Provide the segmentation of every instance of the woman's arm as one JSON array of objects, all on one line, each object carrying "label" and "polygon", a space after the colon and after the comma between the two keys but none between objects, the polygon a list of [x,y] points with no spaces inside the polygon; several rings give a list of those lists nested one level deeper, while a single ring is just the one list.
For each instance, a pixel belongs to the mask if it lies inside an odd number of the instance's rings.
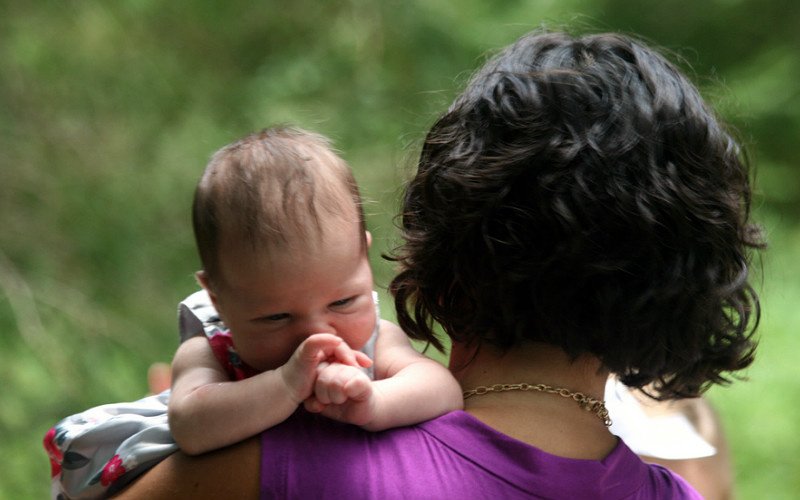
[{"label": "woman's arm", "polygon": [[230,498],[245,499],[258,499],[260,484],[260,441],[258,436],[231,446],[198,456],[188,456],[179,451],[162,461],[113,498],[122,500],[141,499],[155,500],[208,499]]}]

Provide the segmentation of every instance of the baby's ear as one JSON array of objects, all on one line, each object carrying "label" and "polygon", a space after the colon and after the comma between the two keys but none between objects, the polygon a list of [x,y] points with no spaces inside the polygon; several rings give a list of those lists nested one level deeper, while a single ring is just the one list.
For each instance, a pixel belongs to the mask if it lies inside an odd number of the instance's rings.
[{"label": "baby's ear", "polygon": [[371,248],[372,238],[370,231],[365,231],[365,234],[367,249]]},{"label": "baby's ear", "polygon": [[195,273],[195,277],[198,283],[202,288],[206,290],[215,308],[217,307],[217,298],[216,294],[212,289],[210,285],[210,280],[208,275],[205,270],[200,270]]}]

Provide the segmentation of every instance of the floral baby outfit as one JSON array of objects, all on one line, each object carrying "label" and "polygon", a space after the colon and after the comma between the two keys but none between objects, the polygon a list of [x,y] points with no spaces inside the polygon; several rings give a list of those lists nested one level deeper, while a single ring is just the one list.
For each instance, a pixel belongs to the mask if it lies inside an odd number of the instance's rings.
[{"label": "floral baby outfit", "polygon": [[[105,498],[118,492],[133,480],[178,449],[169,430],[167,412],[170,390],[132,402],[102,405],[68,417],[60,421],[45,434],[43,445],[50,459],[52,480],[51,497],[56,500]],[[192,294],[180,303],[178,313],[181,342],[194,336],[205,335],[216,358],[232,380],[240,380],[258,374],[256,370],[244,363],[235,351],[230,333],[221,321],[205,290]],[[374,346],[378,332],[378,321],[372,335],[362,351],[370,357],[374,358]],[[377,308],[377,294],[373,292],[373,297]],[[373,378],[372,368],[365,370]]]}]

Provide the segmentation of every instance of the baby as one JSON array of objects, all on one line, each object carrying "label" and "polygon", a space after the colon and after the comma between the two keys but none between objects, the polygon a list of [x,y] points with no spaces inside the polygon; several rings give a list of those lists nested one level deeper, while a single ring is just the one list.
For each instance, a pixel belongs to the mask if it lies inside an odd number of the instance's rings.
[{"label": "baby", "polygon": [[64,419],[49,430],[43,442],[52,463],[52,498],[96,498],[109,496],[180,447],[186,454],[198,454],[239,442],[285,420],[302,405],[308,410],[373,431],[416,423],[463,407],[461,388],[445,367],[415,351],[401,328],[378,317],[368,254],[372,236],[366,230],[359,192],[351,171],[321,135],[293,128],[272,128],[248,136],[219,150],[211,159],[197,187],[193,209],[194,232],[203,268],[196,276],[203,289],[180,304],[182,341],[172,364],[172,390],[136,402],[102,405]]},{"label": "baby", "polygon": [[[423,421],[462,407],[461,389],[444,366],[416,352],[400,328],[377,317],[367,251],[372,240],[365,226],[358,189],[348,165],[330,149],[328,141],[319,135],[292,128],[273,128],[254,134],[221,149],[213,156],[196,189],[193,213],[195,236],[203,267],[196,275],[225,326],[205,328],[206,335],[185,340],[174,356],[172,392],[169,403],[169,426],[181,450],[192,455],[235,443],[287,419],[302,402],[306,409],[374,431]],[[372,367],[376,379],[371,381],[363,367]]]}]

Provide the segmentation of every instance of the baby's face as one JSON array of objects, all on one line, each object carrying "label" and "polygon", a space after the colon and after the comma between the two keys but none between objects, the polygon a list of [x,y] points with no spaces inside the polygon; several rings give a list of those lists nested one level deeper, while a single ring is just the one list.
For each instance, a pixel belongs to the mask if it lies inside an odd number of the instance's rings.
[{"label": "baby's face", "polygon": [[237,352],[247,364],[261,371],[277,368],[285,363],[300,343],[314,333],[329,333],[339,336],[353,349],[360,349],[370,337],[377,320],[372,294],[373,284],[371,269],[356,226],[356,231],[347,230],[328,235],[318,249],[313,251],[304,248],[259,253],[248,247],[221,252],[221,269],[225,284],[216,294],[216,305],[223,320],[231,332]]}]

